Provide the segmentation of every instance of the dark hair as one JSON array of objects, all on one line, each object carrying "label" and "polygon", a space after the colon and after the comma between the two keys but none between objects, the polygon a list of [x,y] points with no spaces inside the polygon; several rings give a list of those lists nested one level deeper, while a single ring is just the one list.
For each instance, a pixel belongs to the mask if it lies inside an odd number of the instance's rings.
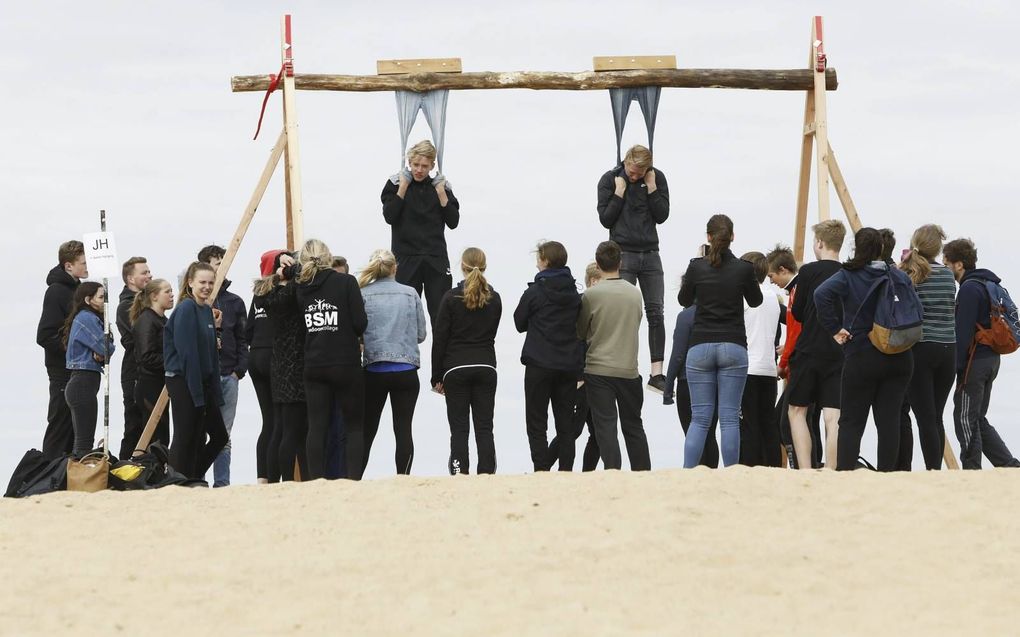
[{"label": "dark hair", "polygon": [[621,263],[621,250],[619,245],[614,241],[609,240],[600,243],[595,252],[595,260],[599,269],[603,272],[611,272],[618,271]]},{"label": "dark hair", "polygon": [[723,253],[729,248],[733,237],[733,222],[729,217],[723,214],[716,214],[711,217],[708,222],[706,227],[706,231],[710,238],[708,252],[706,256],[711,266],[718,268],[722,266]]},{"label": "dark hair", "polygon": [[122,267],[122,280],[126,286],[128,283],[127,278],[133,274],[134,274],[134,266],[137,264],[143,264],[147,263],[146,257],[134,256],[125,261]]},{"label": "dark hair", "polygon": [[854,236],[854,252],[852,257],[843,264],[844,268],[851,270],[856,270],[864,268],[874,261],[881,259],[885,244],[882,234],[876,229],[869,227],[863,227]]},{"label": "dark hair", "polygon": [[895,247],[896,241],[894,232],[888,228],[884,228],[877,230],[882,239],[882,248],[881,259],[888,262],[892,261],[892,254]]},{"label": "dark hair", "polygon": [[84,299],[93,297],[97,294],[98,290],[103,288],[99,282],[85,281],[78,286],[73,297],[72,308],[60,331],[61,343],[66,351],[68,344],[68,340],[72,325],[77,315],[84,310],[91,311],[102,319],[102,315],[89,306]]},{"label": "dark hair", "polygon": [[197,259],[200,262],[208,264],[214,258],[222,259],[225,255],[225,249],[217,245],[209,245],[204,247],[198,252]]},{"label": "dark hair", "polygon": [[553,269],[563,268],[567,265],[568,255],[567,250],[560,242],[554,241],[544,241],[537,244],[537,256],[547,262],[547,267]]},{"label": "dark hair", "polygon": [[746,253],[739,258],[748,262],[753,266],[755,278],[759,284],[763,283],[768,273],[768,263],[764,254],[760,252],[755,251]]},{"label": "dark hair", "polygon": [[798,272],[798,266],[792,250],[789,247],[778,244],[766,255],[768,267],[768,272],[778,272],[779,268],[781,267],[795,274]]},{"label": "dark hair", "polygon": [[975,245],[971,239],[961,238],[949,242],[944,246],[943,250],[944,260],[951,262],[961,262],[965,270],[976,269],[978,254]]},{"label": "dark hair", "polygon": [[82,242],[77,240],[71,240],[60,245],[58,249],[58,265],[62,266],[66,263],[72,263],[80,256],[84,254],[84,246]]},{"label": "dark hair", "polygon": [[348,262],[346,258],[342,256],[334,256],[331,265],[332,268],[343,268],[345,272],[349,273],[349,266]]}]

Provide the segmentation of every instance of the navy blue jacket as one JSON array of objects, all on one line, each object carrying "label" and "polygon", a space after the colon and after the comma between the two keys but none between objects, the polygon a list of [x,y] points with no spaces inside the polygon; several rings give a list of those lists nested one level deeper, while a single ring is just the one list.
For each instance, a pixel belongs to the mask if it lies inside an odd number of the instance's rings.
[{"label": "navy blue jacket", "polygon": [[[204,406],[207,399],[212,400],[218,405],[223,405],[214,321],[211,307],[197,304],[194,300],[189,298],[180,303],[172,313],[164,329],[163,347],[165,372],[185,379],[196,407]],[[210,395],[205,394],[204,388],[210,389]]]},{"label": "navy blue jacket", "polygon": [[[988,269],[971,269],[964,271],[956,301],[955,321],[956,331],[956,355],[957,371],[962,374],[967,366],[971,346],[976,333],[978,324],[985,328],[990,328],[990,299],[985,287],[985,281],[1001,283],[1001,279]],[[975,350],[974,358],[990,358],[998,355],[986,345],[978,344]]]},{"label": "navy blue jacket", "polygon": [[548,269],[538,273],[522,295],[514,314],[515,326],[518,332],[527,333],[521,356],[521,363],[547,369],[581,373],[584,364],[583,343],[576,336],[576,324],[581,305],[581,297],[568,267],[556,269]]},{"label": "navy blue jacket", "polygon": [[220,375],[225,376],[236,373],[239,378],[243,378],[247,371],[249,350],[245,325],[247,312],[244,302],[238,295],[228,291],[231,282],[225,279],[213,306],[222,312],[219,355]]}]

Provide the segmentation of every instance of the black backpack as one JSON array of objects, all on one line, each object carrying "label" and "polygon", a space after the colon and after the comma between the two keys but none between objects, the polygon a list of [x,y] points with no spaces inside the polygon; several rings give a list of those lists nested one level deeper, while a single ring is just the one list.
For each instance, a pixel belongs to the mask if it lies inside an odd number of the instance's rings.
[{"label": "black backpack", "polygon": [[15,469],[4,497],[13,497],[17,498],[59,491],[66,490],[67,470],[67,456],[49,457],[38,450],[32,448],[24,456]]}]

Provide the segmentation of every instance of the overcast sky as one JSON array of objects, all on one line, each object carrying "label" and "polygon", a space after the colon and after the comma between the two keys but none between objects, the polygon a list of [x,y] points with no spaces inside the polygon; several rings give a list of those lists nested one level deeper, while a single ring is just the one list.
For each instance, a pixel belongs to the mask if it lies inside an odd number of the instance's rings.
[{"label": "overcast sky", "polygon": [[[1015,35],[1020,9],[1008,2],[716,3],[519,1],[512,3],[191,3],[16,3],[0,22],[5,89],[0,106],[5,151],[0,157],[0,206],[15,253],[4,276],[10,311],[0,313],[8,364],[0,368],[5,424],[0,430],[0,475],[7,476],[25,450],[41,446],[47,403],[46,375],[35,333],[46,277],[61,242],[98,229],[98,209],[106,208],[121,257],[146,255],[156,276],[173,278],[204,244],[229,242],[281,126],[280,95],[271,98],[260,139],[252,141],[262,95],[230,93],[230,76],[272,72],[279,68],[279,18],[287,10],[293,14],[295,66],[298,73],[374,74],[376,59],[460,56],[466,71],[578,71],[590,69],[594,55],[675,54],[681,68],[802,68],[807,62],[812,10],[826,16],[826,50],[841,87],[828,95],[830,139],[865,225],[894,228],[902,248],[917,225],[939,222],[951,237],[971,236],[978,244],[980,264],[999,273],[1008,287],[1020,288],[1020,267],[1007,240],[1015,233],[1020,56]],[[462,205],[462,225],[447,235],[452,260],[472,244],[488,252],[490,280],[504,298],[505,316],[496,342],[500,373],[495,428],[500,472],[524,472],[531,468],[523,420],[522,338],[508,316],[534,272],[532,249],[539,238],[565,242],[574,271],[581,271],[605,233],[595,214],[595,183],[616,158],[612,115],[606,91],[454,91],[448,101],[445,170]],[[660,229],[669,333],[675,317],[677,282],[712,213],[723,211],[735,220],[737,253],[792,242],[804,94],[746,91],[663,89],[658,115],[654,163],[670,181],[671,217]],[[389,246],[389,229],[382,219],[378,193],[400,160],[399,136],[392,94],[301,92],[297,95],[306,237],[319,237],[358,267],[374,248]],[[232,289],[248,301],[261,252],[284,244],[282,176],[277,173],[231,270]],[[444,474],[449,434],[442,397],[423,391],[415,420],[415,475]],[[655,468],[680,466],[683,440],[675,410],[647,392],[644,413]],[[254,392],[245,380],[234,430],[234,482],[254,482],[254,443],[260,424]],[[989,416],[1015,453],[1020,452],[1019,410],[1009,394],[1020,376],[1014,357],[1005,358]],[[393,474],[393,439],[386,412],[367,473],[371,477]],[[118,354],[114,362],[112,437],[118,447],[122,431]],[[634,107],[624,144],[646,142],[643,123]],[[874,430],[869,430],[862,453],[874,460]],[[642,329],[641,372],[647,376],[647,342]],[[410,141],[430,135],[421,117]],[[811,219],[817,215],[812,184]],[[833,193],[833,215],[842,215]]]}]

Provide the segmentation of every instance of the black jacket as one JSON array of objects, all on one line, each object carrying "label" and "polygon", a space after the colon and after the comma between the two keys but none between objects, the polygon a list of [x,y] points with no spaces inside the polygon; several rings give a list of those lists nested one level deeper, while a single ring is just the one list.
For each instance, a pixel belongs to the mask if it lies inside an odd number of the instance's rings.
[{"label": "black jacket", "polygon": [[265,302],[265,297],[254,295],[252,300],[245,326],[245,338],[249,345],[249,349],[272,348],[274,339],[273,323],[269,318]]},{"label": "black jacket", "polygon": [[37,344],[44,348],[45,356],[45,364],[47,368],[55,367],[63,370],[66,364],[65,357],[65,350],[61,342],[60,331],[70,313],[75,291],[79,285],[79,281],[67,273],[60,264],[49,270],[46,280],[47,289],[44,295],[42,310],[37,329]]},{"label": "black jacket", "polygon": [[754,276],[753,266],[748,262],[737,259],[728,248],[723,254],[721,267],[713,267],[707,258],[692,259],[684,276],[678,298],[679,304],[685,307],[697,304],[697,308],[688,348],[704,343],[730,342],[746,347],[746,333],[744,321],[744,300],[751,307],[757,307],[764,301],[760,287]]},{"label": "black jacket", "polygon": [[576,323],[581,304],[581,297],[576,288],[576,284],[568,268],[540,271],[522,295],[514,314],[514,320],[517,331],[527,333],[521,356],[521,363],[547,369],[580,372],[583,367],[584,357],[583,343],[576,337]]},{"label": "black jacket", "polygon": [[163,332],[168,318],[160,316],[150,308],[145,308],[138,317],[131,329],[131,338],[133,345],[133,360],[138,376],[142,375],[162,378],[164,374],[163,343]]},{"label": "black jacket", "polygon": [[274,337],[270,368],[272,398],[274,403],[300,403],[306,400],[303,376],[304,370],[304,336],[303,317],[296,300],[296,285],[292,283],[287,285],[277,285],[263,298],[263,302],[272,323]]},{"label": "black jacket", "polygon": [[410,256],[424,256],[441,257],[448,268],[449,262],[444,228],[456,229],[460,218],[459,203],[449,186],[446,190],[448,197],[447,206],[442,207],[434,187],[429,179],[418,182],[412,179],[403,199],[397,195],[398,186],[387,180],[381,194],[384,220],[391,226],[391,249],[398,258]]},{"label": "black jacket", "polygon": [[[842,265],[838,261],[824,260],[806,264],[800,268],[797,278],[797,289],[791,309],[792,316],[803,325],[795,345],[794,356],[800,358],[809,355],[814,358],[832,361],[843,360],[844,350],[833,338],[819,321],[815,304],[815,292],[822,283],[842,269]],[[838,299],[832,311],[838,315],[842,315],[842,304]]]},{"label": "black jacket", "polygon": [[[659,242],[656,225],[665,222],[669,215],[669,197],[667,180],[662,172],[655,168],[656,191],[649,195],[644,180],[632,184],[627,178],[623,166],[619,165],[602,176],[597,187],[597,207],[600,223],[610,231],[610,239],[618,243],[623,251],[636,252],[658,250]],[[615,179],[619,175],[628,184],[623,198],[615,195]]]},{"label": "black jacket", "polygon": [[243,378],[247,371],[248,363],[248,347],[245,326],[247,312],[243,300],[237,295],[228,291],[231,282],[225,279],[213,306],[222,312],[221,328],[219,332],[220,341],[219,358],[221,376],[227,376],[236,372],[238,378]]},{"label": "black jacket", "polygon": [[119,302],[116,312],[116,321],[118,330],[121,336],[121,344],[124,349],[121,366],[121,382],[137,380],[138,376],[138,369],[134,353],[135,342],[129,316],[130,308],[135,298],[135,293],[125,286],[119,296]]},{"label": "black jacket", "polygon": [[357,279],[351,275],[339,273],[331,269],[318,271],[310,282],[297,284],[296,295],[297,306],[302,315],[305,337],[305,367],[346,366],[362,366],[359,338],[366,329],[368,320]]},{"label": "black jacket", "polygon": [[445,293],[441,301],[433,332],[432,364],[433,368],[431,382],[433,386],[442,380],[446,372],[458,366],[477,364],[496,366],[494,341],[502,311],[500,296],[494,290],[490,300],[484,307],[476,310],[468,310],[463,301],[463,280],[453,289]]}]

